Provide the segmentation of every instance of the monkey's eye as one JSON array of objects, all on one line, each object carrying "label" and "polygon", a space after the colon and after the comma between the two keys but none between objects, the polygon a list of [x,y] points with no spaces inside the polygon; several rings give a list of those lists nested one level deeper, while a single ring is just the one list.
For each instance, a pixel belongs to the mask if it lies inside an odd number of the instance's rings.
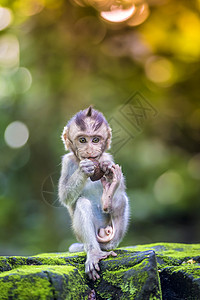
[{"label": "monkey's eye", "polygon": [[100,139],[98,137],[94,137],[92,140],[93,143],[98,143]]},{"label": "monkey's eye", "polygon": [[81,143],[86,143],[87,142],[86,139],[87,138],[81,137],[79,139],[80,144]]}]

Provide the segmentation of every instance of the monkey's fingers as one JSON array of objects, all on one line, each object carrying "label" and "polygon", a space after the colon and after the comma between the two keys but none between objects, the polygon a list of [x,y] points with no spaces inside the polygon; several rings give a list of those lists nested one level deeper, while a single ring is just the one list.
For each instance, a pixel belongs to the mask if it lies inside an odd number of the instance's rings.
[{"label": "monkey's fingers", "polygon": [[99,274],[97,273],[95,269],[93,269],[92,271],[91,269],[90,276],[88,277],[92,277],[89,279],[92,279],[94,282],[95,280],[100,278]]},{"label": "monkey's fingers", "polygon": [[109,253],[109,257],[111,254],[111,256],[116,257],[117,255],[118,254],[113,251],[110,251]]},{"label": "monkey's fingers", "polygon": [[100,278],[100,277],[96,271],[94,270],[90,271],[92,272],[87,273],[88,276],[90,280],[97,281],[95,280]]},{"label": "monkey's fingers", "polygon": [[89,159],[85,159],[80,161],[80,166],[94,166],[94,163]]},{"label": "monkey's fingers", "polygon": [[91,167],[87,167],[86,169],[88,173],[89,171],[89,173],[94,172],[94,167],[92,165]]},{"label": "monkey's fingers", "polygon": [[113,165],[113,162],[111,161],[103,161],[105,162],[101,162],[100,165],[101,168],[105,174],[106,175],[108,175],[110,172]]},{"label": "monkey's fingers", "polygon": [[101,270],[100,269],[98,265],[99,264],[93,264],[93,262],[89,263],[88,263],[86,267],[85,271],[89,278],[93,280],[94,282],[95,280],[100,278],[99,274],[96,272]]},{"label": "monkey's fingers", "polygon": [[88,177],[93,175],[95,170],[94,167],[95,166],[81,166],[82,173],[83,171]]},{"label": "monkey's fingers", "polygon": [[98,263],[95,264],[95,268],[97,271],[101,271],[100,270]]},{"label": "monkey's fingers", "polygon": [[121,180],[122,170],[121,172],[121,167],[118,165],[116,165],[112,167],[113,177],[113,181],[116,182],[120,181]]}]

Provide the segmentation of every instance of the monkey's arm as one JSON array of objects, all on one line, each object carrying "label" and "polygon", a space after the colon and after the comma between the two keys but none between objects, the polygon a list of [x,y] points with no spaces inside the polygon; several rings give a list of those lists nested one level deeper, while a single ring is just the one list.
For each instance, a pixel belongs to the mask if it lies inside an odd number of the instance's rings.
[{"label": "monkey's arm", "polygon": [[73,159],[71,154],[70,154],[63,156],[61,175],[59,182],[59,198],[62,203],[69,206],[72,206],[76,201],[80,195],[85,185],[86,181],[89,176],[93,175],[94,171],[94,164],[90,160],[86,159],[80,162],[79,164]]}]

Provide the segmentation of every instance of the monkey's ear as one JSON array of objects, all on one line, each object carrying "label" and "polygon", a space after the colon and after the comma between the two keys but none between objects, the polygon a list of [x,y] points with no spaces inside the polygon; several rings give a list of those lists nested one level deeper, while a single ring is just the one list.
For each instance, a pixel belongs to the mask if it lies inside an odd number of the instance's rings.
[{"label": "monkey's ear", "polygon": [[68,138],[68,128],[66,125],[66,128],[65,126],[61,137],[63,142],[65,146],[66,151],[67,150],[70,150],[70,142]]},{"label": "monkey's ear", "polygon": [[107,135],[107,137],[105,150],[106,150],[110,149],[111,143],[112,133],[112,131],[109,125],[107,128],[108,137]]}]

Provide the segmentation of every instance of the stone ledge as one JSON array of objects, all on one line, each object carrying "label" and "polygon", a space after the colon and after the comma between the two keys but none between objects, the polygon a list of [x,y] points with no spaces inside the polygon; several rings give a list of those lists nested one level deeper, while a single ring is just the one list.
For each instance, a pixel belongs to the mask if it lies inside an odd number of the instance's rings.
[{"label": "stone ledge", "polygon": [[110,257],[100,262],[100,266],[101,270],[100,274],[101,278],[95,282],[89,281],[84,272],[84,265],[86,257],[85,253],[62,253],[42,254],[34,256],[6,256],[0,257],[0,299],[18,299],[22,300],[31,299],[48,299],[52,300],[73,299],[132,299],[144,300],[149,299],[178,300],[200,300],[200,244],[195,244],[191,245],[181,244],[160,243],[158,244],[152,244],[122,248],[115,250],[118,255],[116,258]]}]

